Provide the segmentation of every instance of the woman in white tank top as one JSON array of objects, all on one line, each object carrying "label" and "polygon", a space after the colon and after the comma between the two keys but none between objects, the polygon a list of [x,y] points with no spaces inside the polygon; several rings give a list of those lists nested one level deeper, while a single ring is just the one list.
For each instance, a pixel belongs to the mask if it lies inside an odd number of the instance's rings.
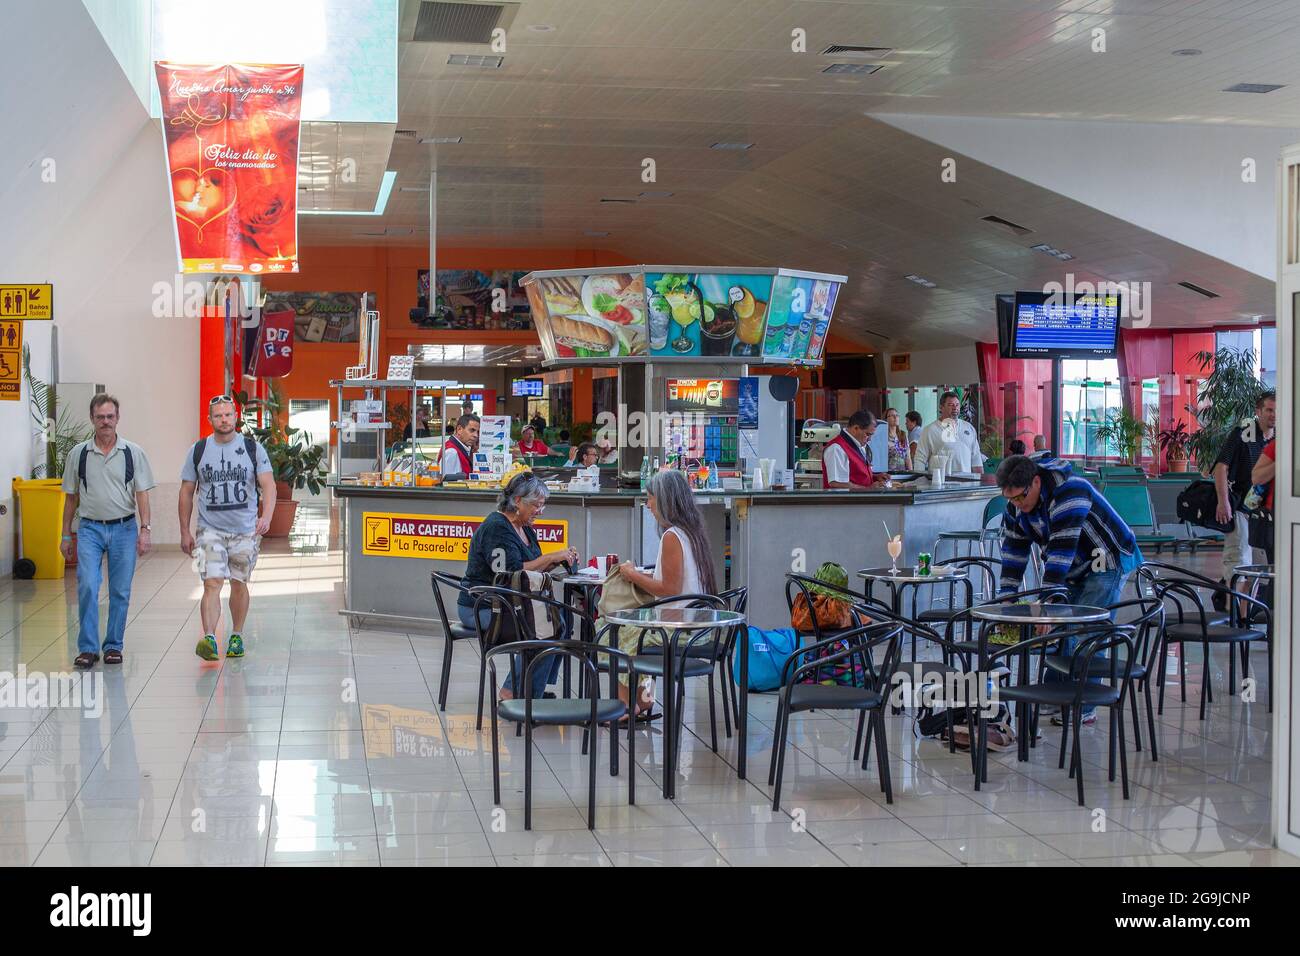
[{"label": "woman in white tank top", "polygon": [[[716,594],[711,549],[704,530],[703,519],[684,474],[678,470],[669,470],[653,475],[647,488],[648,498],[647,504],[663,531],[661,537],[653,575],[647,575],[637,570],[633,562],[624,562],[620,567],[622,574],[640,588],[657,598],[683,594]],[[622,627],[619,631],[619,647],[627,653],[635,655],[640,635],[640,628]],[[653,699],[652,683],[648,679],[643,684],[637,707],[638,712],[649,710]],[[624,672],[620,677],[619,697],[627,702],[630,696],[627,684],[628,677]],[[651,640],[660,642],[656,634]],[[681,606],[676,602],[667,606]]]}]

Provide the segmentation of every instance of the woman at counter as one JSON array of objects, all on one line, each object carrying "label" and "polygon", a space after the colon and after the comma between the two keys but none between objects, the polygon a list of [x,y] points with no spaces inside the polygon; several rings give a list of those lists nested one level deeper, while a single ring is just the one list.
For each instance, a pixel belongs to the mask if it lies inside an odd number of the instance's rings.
[{"label": "woman at counter", "polygon": [[[651,478],[647,487],[647,504],[662,531],[653,574],[641,573],[630,560],[620,565],[621,574],[637,586],[657,598],[683,594],[716,594],[710,545],[705,531],[704,520],[683,471],[674,469],[659,472]],[[636,654],[640,629],[625,627],[619,629],[619,648],[628,654]],[[648,681],[642,684],[637,704],[637,713],[648,711],[653,703],[653,685]],[[627,674],[620,673],[619,697],[625,704],[631,700]]]},{"label": "woman at counter", "polygon": [[520,456],[544,456],[550,454],[550,450],[546,444],[539,439],[535,437],[536,433],[532,425],[526,425],[521,431],[520,439],[517,446]]},{"label": "woman at counter", "polygon": [[[544,510],[548,492],[544,483],[530,472],[524,472],[512,479],[500,495],[497,510],[488,515],[472,536],[463,583],[467,588],[494,584],[497,570],[509,572],[521,570],[544,572],[565,561],[576,564],[577,554],[573,548],[543,555],[533,525]],[[540,666],[534,671],[531,697],[535,699],[545,696],[545,688],[553,679],[561,658],[555,655],[548,666]],[[475,627],[473,596],[461,591],[458,601],[458,614],[465,627]],[[515,672],[516,658],[512,657],[508,683],[503,683],[500,693],[501,700],[511,699],[519,693],[519,681]],[[492,614],[487,606],[479,609],[478,626],[486,631]]]},{"label": "woman at counter", "polygon": [[911,456],[909,436],[906,430],[900,426],[898,409],[892,407],[885,410],[885,416],[887,424],[887,470],[891,472],[911,471]]}]

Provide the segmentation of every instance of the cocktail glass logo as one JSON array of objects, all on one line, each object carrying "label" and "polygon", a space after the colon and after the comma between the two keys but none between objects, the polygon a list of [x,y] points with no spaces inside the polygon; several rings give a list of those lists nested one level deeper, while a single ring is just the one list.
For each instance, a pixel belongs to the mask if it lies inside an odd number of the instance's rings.
[{"label": "cocktail glass logo", "polygon": [[16,672],[0,671],[0,711],[11,708],[80,708],[88,718],[97,718],[103,715],[103,674],[94,671],[87,673],[28,673],[25,664],[20,664]]},{"label": "cocktail glass logo", "polygon": [[1041,291],[1049,297],[1045,305],[1060,307],[1081,297],[1097,297],[1105,305],[1113,296],[1118,298],[1120,323],[1128,320],[1131,328],[1145,328],[1151,324],[1152,288],[1151,282],[1076,281],[1074,273],[1066,273],[1064,284],[1054,281],[1045,283]]}]

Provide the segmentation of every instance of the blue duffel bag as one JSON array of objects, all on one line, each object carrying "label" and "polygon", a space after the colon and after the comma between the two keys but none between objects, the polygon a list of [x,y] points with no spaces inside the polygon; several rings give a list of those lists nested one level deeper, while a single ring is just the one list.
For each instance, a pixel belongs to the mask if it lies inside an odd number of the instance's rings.
[{"label": "blue duffel bag", "polygon": [[[748,625],[744,638],[749,644],[748,678],[749,684],[748,691],[757,692],[776,690],[781,686],[781,677],[783,666],[799,645],[799,638],[793,628],[765,630]],[[734,679],[738,686],[740,682],[740,647],[738,642],[733,654]]]}]

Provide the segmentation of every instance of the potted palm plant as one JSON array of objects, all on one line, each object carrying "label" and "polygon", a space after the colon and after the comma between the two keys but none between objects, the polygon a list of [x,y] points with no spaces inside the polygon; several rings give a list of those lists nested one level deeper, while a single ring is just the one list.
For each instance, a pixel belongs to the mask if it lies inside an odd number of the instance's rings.
[{"label": "potted palm plant", "polygon": [[[92,428],[63,402],[58,401],[55,389],[32,372],[30,347],[23,345],[22,366],[29,397],[29,407],[33,429],[33,437],[39,439],[42,445],[39,463],[34,464],[30,475],[32,479],[57,478],[63,475],[68,455],[76,445],[93,437]],[[77,532],[72,530],[72,557],[64,562],[66,567],[75,567],[77,562]]]},{"label": "potted palm plant", "polygon": [[1202,373],[1208,373],[1198,386],[1196,405],[1187,405],[1186,410],[1194,417],[1199,427],[1189,437],[1188,452],[1201,473],[1208,475],[1231,430],[1253,415],[1256,401],[1264,386],[1257,377],[1254,351],[1246,349],[1221,348],[1214,351],[1200,351],[1196,356]]},{"label": "potted palm plant", "polygon": [[1113,445],[1116,449],[1123,464],[1136,465],[1147,434],[1147,427],[1145,422],[1124,409],[1116,410],[1112,409],[1107,411],[1105,418],[1096,431],[1095,436],[1104,445]]},{"label": "potted palm plant", "polygon": [[[277,386],[272,382],[266,399],[255,399],[242,392],[234,397],[243,411],[241,431],[257,440],[267,452],[277,489],[277,500],[267,537],[286,536],[292,527],[299,502],[293,499],[292,494],[295,489],[305,488],[317,495],[325,485],[328,470],[323,460],[327,448],[314,444],[308,432],[282,423],[284,399]],[[260,412],[261,424],[255,424],[252,412]]]}]

